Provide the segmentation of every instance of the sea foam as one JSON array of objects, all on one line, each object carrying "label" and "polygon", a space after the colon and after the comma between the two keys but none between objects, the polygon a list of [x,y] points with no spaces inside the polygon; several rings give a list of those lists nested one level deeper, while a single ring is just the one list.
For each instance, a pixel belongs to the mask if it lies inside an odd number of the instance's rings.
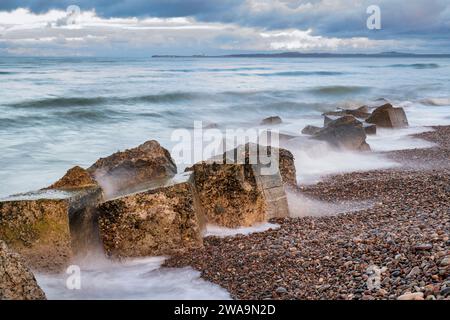
[{"label": "sea foam", "polygon": [[224,289],[200,278],[200,273],[188,267],[184,268],[165,268],[161,267],[165,257],[148,257],[150,258],[135,259],[119,262],[109,261],[103,258],[97,258],[100,260],[91,260],[89,264],[84,263],[81,269],[81,289],[67,289],[66,282],[70,275],[64,273],[55,275],[37,273],[36,278],[39,284],[44,291],[48,299],[68,300],[81,299],[86,300],[107,299],[134,299],[138,300],[147,299],[165,300],[170,299],[192,300],[231,299],[229,293]]}]

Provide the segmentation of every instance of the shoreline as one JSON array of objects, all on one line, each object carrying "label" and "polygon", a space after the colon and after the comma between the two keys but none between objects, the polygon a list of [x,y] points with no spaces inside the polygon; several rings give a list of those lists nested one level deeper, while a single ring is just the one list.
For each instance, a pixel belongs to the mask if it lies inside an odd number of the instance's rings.
[{"label": "shoreline", "polygon": [[[226,238],[206,237],[204,249],[192,250],[172,257],[165,262],[165,267],[179,267],[190,266],[201,272],[201,277],[228,290],[233,299],[396,299],[402,295],[412,293],[412,297],[418,297],[432,300],[450,298],[449,268],[450,242],[449,238],[450,220],[450,126],[435,126],[433,131],[412,135],[436,143],[432,148],[383,152],[390,158],[401,163],[402,167],[390,169],[347,173],[329,176],[317,184],[299,187],[298,193],[316,200],[335,202],[372,200],[375,204],[371,208],[331,216],[278,219],[270,221],[280,225],[280,229]],[[373,265],[386,271],[381,273],[379,289],[371,290],[367,289],[367,281],[371,274],[368,268]]]}]

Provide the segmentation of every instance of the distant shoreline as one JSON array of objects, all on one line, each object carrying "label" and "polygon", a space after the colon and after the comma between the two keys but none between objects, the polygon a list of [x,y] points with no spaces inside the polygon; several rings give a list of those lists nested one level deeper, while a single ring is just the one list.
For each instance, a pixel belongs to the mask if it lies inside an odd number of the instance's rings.
[{"label": "distant shoreline", "polygon": [[391,52],[368,54],[359,53],[351,54],[320,53],[311,53],[289,52],[283,52],[281,53],[259,53],[241,54],[219,55],[153,55],[152,58],[450,58],[450,54],[419,54],[395,52]]}]

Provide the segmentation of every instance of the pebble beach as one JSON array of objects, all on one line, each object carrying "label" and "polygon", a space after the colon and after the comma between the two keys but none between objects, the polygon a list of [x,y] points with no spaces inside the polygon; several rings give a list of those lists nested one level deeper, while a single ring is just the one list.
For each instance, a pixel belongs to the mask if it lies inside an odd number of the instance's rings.
[{"label": "pebble beach", "polygon": [[[319,211],[314,217],[308,216],[291,219],[277,219],[270,222],[279,224],[280,228],[258,233],[221,238],[212,236],[205,238],[205,247],[174,256],[164,264],[168,267],[190,266],[201,272],[201,277],[227,289],[234,299],[363,299],[437,300],[450,298],[449,264],[450,260],[450,126],[440,126],[414,136],[435,143],[433,148],[395,151],[384,153],[390,158],[402,164],[394,169],[347,173],[325,177],[323,181],[316,184],[300,186],[295,192],[313,199],[335,204],[370,200],[373,205],[366,209],[321,216]],[[375,275],[379,282],[373,287],[368,285]]]}]

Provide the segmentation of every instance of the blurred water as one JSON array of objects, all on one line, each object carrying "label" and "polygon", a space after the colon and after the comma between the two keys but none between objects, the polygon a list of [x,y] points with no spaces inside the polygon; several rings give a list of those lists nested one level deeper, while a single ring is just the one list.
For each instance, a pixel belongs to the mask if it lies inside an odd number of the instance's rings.
[{"label": "blurred water", "polygon": [[[175,128],[193,128],[193,120],[200,120],[226,127],[242,127],[257,126],[262,118],[273,115],[280,115],[285,122],[280,129],[297,135],[306,124],[322,124],[321,112],[340,107],[382,103],[376,99],[383,98],[404,105],[413,127],[450,123],[450,59],[363,58],[237,59],[181,59],[39,58],[0,58],[0,196],[37,189],[52,183],[73,165],[89,166],[99,157],[108,155],[118,150],[135,146],[149,139],[156,139],[169,149],[175,144],[169,138]],[[409,140],[397,142],[395,148],[405,146]],[[334,172],[326,166],[311,169]],[[384,141],[373,141],[378,145],[385,145]]]},{"label": "blurred water", "polygon": [[64,273],[58,274],[36,274],[37,282],[44,290],[48,299],[69,300],[77,300],[116,299],[165,300],[171,299],[180,300],[193,300],[230,299],[229,293],[219,286],[208,282],[200,278],[200,273],[188,267],[184,268],[161,268],[161,264],[165,261],[163,257],[153,257],[127,260],[122,262],[115,262],[99,257],[84,262],[81,266],[80,289],[70,289],[66,285],[69,275]]}]

